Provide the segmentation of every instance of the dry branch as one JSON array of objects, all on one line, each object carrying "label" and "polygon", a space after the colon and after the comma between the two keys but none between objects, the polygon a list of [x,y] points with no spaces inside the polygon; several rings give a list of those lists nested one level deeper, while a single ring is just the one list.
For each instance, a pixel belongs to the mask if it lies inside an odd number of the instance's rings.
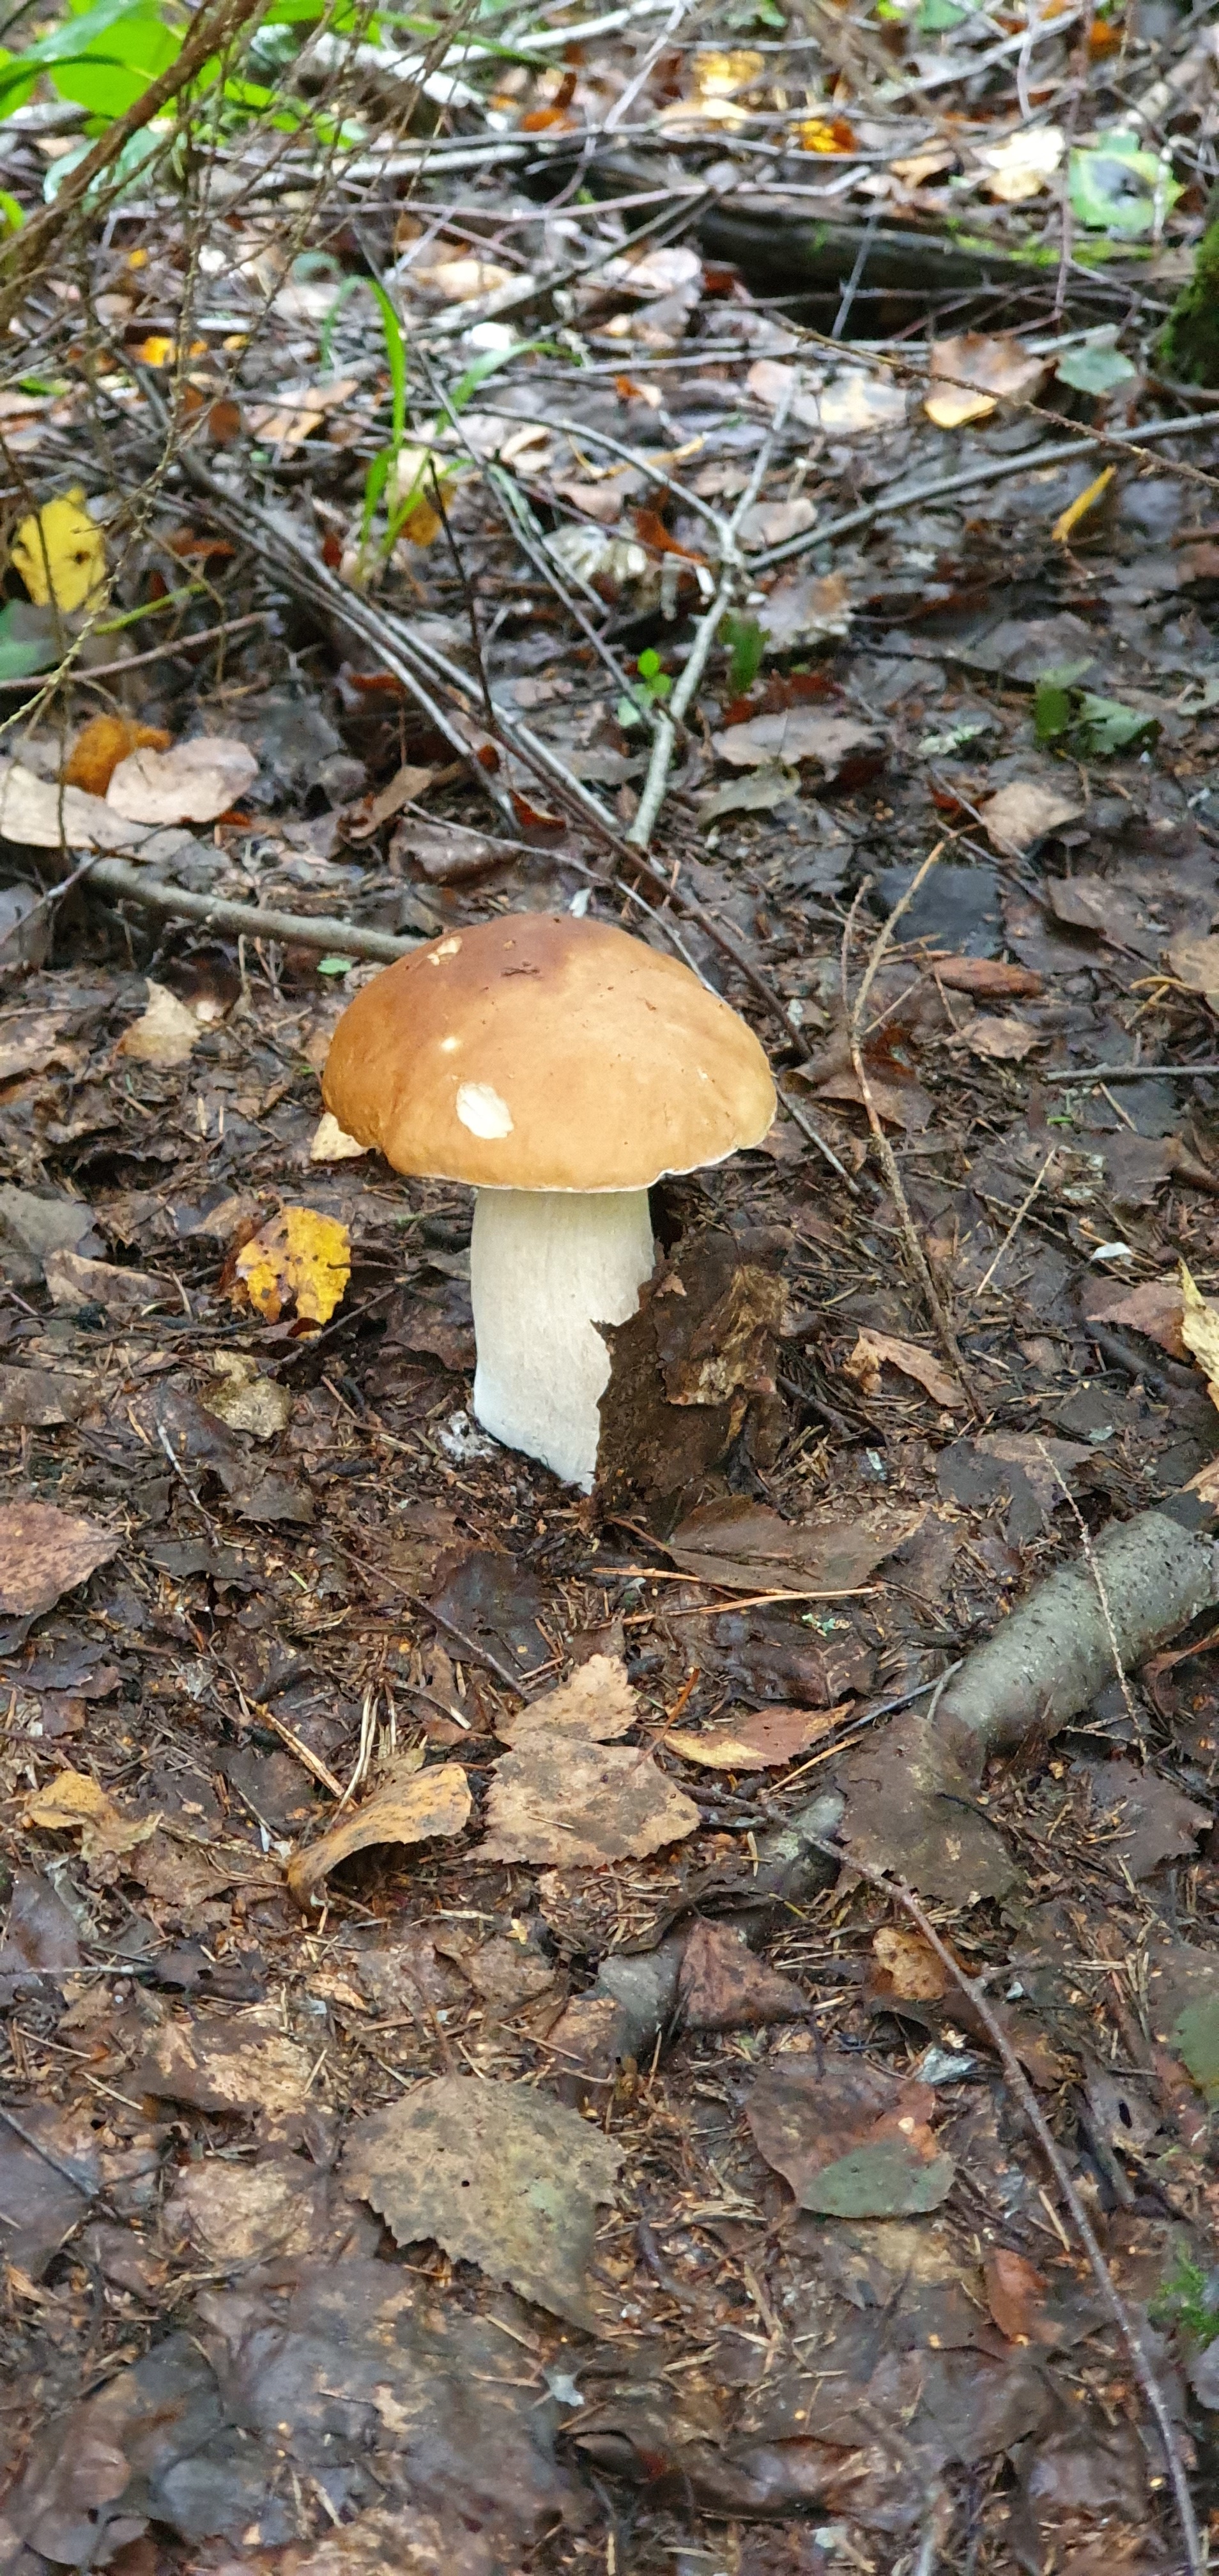
[{"label": "dry branch", "polygon": [[420,942],[353,925],[334,916],[299,916],[190,891],[161,881],[120,859],[104,857],[88,866],[89,883],[126,901],[213,929],[389,963],[413,950]]}]

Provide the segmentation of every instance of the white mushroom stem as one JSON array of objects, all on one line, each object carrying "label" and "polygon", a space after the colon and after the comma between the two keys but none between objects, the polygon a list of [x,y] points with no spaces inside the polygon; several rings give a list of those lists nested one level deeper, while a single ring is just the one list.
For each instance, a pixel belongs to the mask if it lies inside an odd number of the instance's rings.
[{"label": "white mushroom stem", "polygon": [[610,1356],[596,1325],[621,1323],[637,1311],[640,1288],[653,1269],[654,1253],[646,1191],[587,1193],[479,1189],[476,1199],[471,1248],[471,1282],[477,1353],[473,1403],[477,1419],[497,1440],[542,1461],[560,1478],[588,1492],[594,1482],[600,1427],[598,1404],[610,1376]]}]

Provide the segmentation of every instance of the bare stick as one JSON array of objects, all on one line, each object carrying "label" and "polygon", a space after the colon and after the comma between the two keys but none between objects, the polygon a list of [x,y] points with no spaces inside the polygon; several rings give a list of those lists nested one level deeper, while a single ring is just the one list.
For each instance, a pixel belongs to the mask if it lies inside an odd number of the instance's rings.
[{"label": "bare stick", "polygon": [[1129,2353],[1137,2380],[1160,2435],[1183,2538],[1190,2576],[1205,2576],[1206,2561],[1187,2480],[1178,2454],[1170,2408],[1149,2360],[1139,2330],[1116,2286],[1070,2172],[1011,2043],[979,1982],[970,1978],[941,1937],[911,1887],[856,1857],[852,1851],[809,1832],[804,1838],[900,1905],[976,2013],[1001,2063],[1007,2084],[1041,2149],[1086,2254],[1101,2295]]},{"label": "bare stick", "polygon": [[743,570],[739,539],[743,521],[756,499],[799,386],[799,369],[793,369],[747,484],[724,533],[720,582],[715,597],[698,626],[686,666],[673,692],[669,707],[657,711],[648,771],[639,806],[626,838],[631,845],[646,850],[664,798],[677,732],[703,676],[711,646],[738,590]]},{"label": "bare stick", "polygon": [[1033,1183],[1015,1216],[985,1275],[974,1293],[978,1299],[982,1296],[1005,1258],[1036,1198],[1059,1149],[1056,1143],[1048,1153]]},{"label": "bare stick", "polygon": [[[389,963],[412,952],[422,942],[356,926],[332,916],[298,916],[199,893],[170,885],[117,858],[89,860],[90,883],[116,896],[167,915],[204,924],[212,928]],[[56,896],[68,888],[55,888]]]}]

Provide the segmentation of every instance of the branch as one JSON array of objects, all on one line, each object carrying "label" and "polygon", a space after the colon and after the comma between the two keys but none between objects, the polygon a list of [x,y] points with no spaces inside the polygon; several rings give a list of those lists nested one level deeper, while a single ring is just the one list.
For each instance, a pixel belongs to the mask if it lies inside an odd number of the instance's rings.
[{"label": "branch", "polygon": [[412,952],[422,942],[356,926],[332,916],[298,916],[186,890],[152,877],[120,858],[102,858],[89,865],[89,883],[117,896],[171,916],[213,928],[388,963]]}]

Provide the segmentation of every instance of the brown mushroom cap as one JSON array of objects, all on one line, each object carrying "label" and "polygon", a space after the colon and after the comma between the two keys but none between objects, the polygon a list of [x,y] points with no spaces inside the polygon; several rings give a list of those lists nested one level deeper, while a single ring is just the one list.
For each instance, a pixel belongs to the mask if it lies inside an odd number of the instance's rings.
[{"label": "brown mushroom cap", "polygon": [[775,1093],[765,1053],[746,1024],[684,965],[611,926],[563,915],[524,912],[443,935],[388,968],[361,989],[336,1027],[323,1079],[323,1100],[342,1128],[364,1145],[376,1145],[398,1170],[488,1187],[587,1192],[645,1188],[662,1176],[713,1164],[765,1137],[775,1115]]}]

